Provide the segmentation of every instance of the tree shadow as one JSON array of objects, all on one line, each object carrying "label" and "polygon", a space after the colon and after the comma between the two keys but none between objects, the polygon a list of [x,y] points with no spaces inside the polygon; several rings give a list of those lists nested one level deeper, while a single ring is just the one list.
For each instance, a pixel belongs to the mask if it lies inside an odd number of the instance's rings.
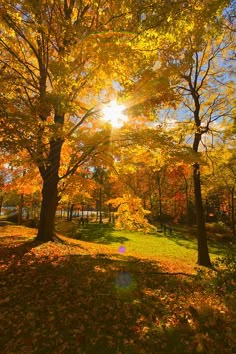
[{"label": "tree shadow", "polygon": [[73,231],[73,233],[69,234],[69,238],[70,237],[84,241],[97,243],[104,244],[110,244],[115,242],[119,243],[123,243],[130,240],[128,238],[120,236],[114,236],[112,233],[113,229],[110,225],[106,224],[98,225],[100,224],[87,224]]},{"label": "tree shadow", "polygon": [[[1,335],[0,344],[2,352],[27,353],[110,353],[182,353],[213,352],[228,353],[233,352],[233,339],[225,330],[229,325],[227,316],[211,306],[206,311],[204,302],[194,297],[195,281],[190,277],[162,274],[162,270],[157,262],[145,260],[118,254],[114,259],[106,255],[91,255],[69,254],[72,248],[68,248],[68,253],[58,256],[54,247],[50,250],[48,258],[44,255],[49,251],[49,245],[45,244],[40,247],[41,256],[35,256],[26,252],[30,245],[26,243],[22,250],[21,259],[12,263],[7,269],[1,268],[2,281],[0,323]],[[56,245],[60,254],[60,245]]]},{"label": "tree shadow", "polygon": [[15,266],[24,259],[24,255],[31,251],[33,248],[37,247],[43,243],[34,239],[28,240],[26,242],[26,237],[16,236],[5,236],[0,238],[0,265],[1,263],[8,266],[9,267],[13,267]]},{"label": "tree shadow", "polygon": [[12,225],[15,225],[13,223],[4,219],[0,219],[0,227]]},{"label": "tree shadow", "polygon": [[[167,237],[178,245],[187,249],[197,250],[197,238],[196,234],[194,235],[187,235],[181,232],[174,230],[173,230],[171,235],[166,235]],[[230,245],[210,239],[208,239],[208,244],[209,252],[216,255],[223,256],[230,252],[235,251],[236,251],[236,249],[235,245]]]}]

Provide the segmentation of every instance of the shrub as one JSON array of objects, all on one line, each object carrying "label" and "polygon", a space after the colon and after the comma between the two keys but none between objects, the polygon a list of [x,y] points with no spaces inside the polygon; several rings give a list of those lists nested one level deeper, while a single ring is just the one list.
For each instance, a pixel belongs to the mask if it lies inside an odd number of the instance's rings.
[{"label": "shrub", "polygon": [[214,286],[219,289],[231,292],[232,290],[236,290],[236,255],[234,254],[228,254],[228,255],[222,258],[218,258],[213,264],[217,271],[213,279],[212,280]]},{"label": "shrub", "polygon": [[236,254],[230,253],[224,257],[216,259],[213,263],[214,273],[212,274],[209,273],[209,270],[207,270],[200,268],[197,269],[196,280],[200,282],[206,289],[215,291],[215,290],[226,293],[230,293],[236,289]]},{"label": "shrub", "polygon": [[231,232],[229,227],[225,225],[222,221],[218,221],[220,222],[206,223],[206,230],[209,232],[214,233],[225,234],[229,234]]},{"label": "shrub", "polygon": [[32,228],[37,228],[38,226],[39,221],[38,218],[33,218],[31,219],[26,220],[22,223],[26,226]]},{"label": "shrub", "polygon": [[141,199],[124,193],[123,197],[112,199],[108,201],[113,207],[118,208],[117,212],[115,214],[117,217],[115,225],[116,229],[121,229],[141,231],[147,232],[156,231],[156,227],[150,224],[147,219],[147,215],[151,213],[143,208]]},{"label": "shrub", "polygon": [[12,212],[8,212],[6,215],[6,220],[13,223],[17,223],[18,221],[18,212],[16,211]]}]

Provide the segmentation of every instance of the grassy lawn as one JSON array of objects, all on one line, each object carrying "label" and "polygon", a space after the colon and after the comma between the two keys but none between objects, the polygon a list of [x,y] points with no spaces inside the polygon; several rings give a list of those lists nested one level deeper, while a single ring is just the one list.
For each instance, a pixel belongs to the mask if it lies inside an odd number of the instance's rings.
[{"label": "grassy lawn", "polygon": [[[134,353],[236,353],[236,344],[234,336],[236,330],[235,309],[235,295],[220,290],[210,291],[192,275],[174,275],[162,274],[168,272],[182,272],[194,275],[196,263],[196,241],[184,231],[176,230],[170,237],[159,233],[148,235],[134,232],[116,231],[105,225],[100,226],[93,224],[86,225],[80,228],[75,224],[58,221],[57,229],[64,244],[54,243],[41,244],[34,241],[36,230],[3,223],[0,227],[0,285],[1,289],[0,308],[0,353],[56,353],[74,354],[79,353],[103,354]],[[217,249],[216,244],[212,244],[211,257],[222,255],[228,250],[226,246]]]},{"label": "grassy lawn", "polygon": [[[178,269],[188,268],[192,270],[196,267],[197,253],[197,242],[194,229],[190,229],[185,227],[176,227],[172,229],[171,236],[167,231],[166,235],[162,232],[154,232],[151,234],[145,234],[138,232],[122,230],[117,230],[106,224],[102,225],[90,224],[80,227],[79,228],[76,222],[72,223],[65,221],[61,221],[59,218],[57,225],[57,230],[63,234],[68,235],[71,239],[66,241],[73,243],[77,240],[87,242],[95,244],[100,245],[107,245],[109,252],[118,252],[120,246],[124,245],[126,255],[138,257],[144,259],[150,259],[162,262],[162,263],[168,261],[169,265],[173,265]],[[220,256],[223,256],[233,249],[235,250],[235,243],[233,247],[228,244],[216,242],[211,240],[209,243],[209,249],[211,258],[213,261]]]}]

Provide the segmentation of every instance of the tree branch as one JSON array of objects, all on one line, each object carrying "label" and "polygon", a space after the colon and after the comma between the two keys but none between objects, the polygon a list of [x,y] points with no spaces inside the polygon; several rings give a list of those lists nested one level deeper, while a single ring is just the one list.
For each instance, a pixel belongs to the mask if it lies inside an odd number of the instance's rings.
[{"label": "tree branch", "polygon": [[67,137],[71,136],[76,130],[79,126],[83,125],[82,124],[86,119],[87,118],[92,115],[98,112],[99,112],[99,110],[95,111],[93,111],[95,107],[93,107],[88,110],[87,111],[86,113],[74,127],[68,132]]}]

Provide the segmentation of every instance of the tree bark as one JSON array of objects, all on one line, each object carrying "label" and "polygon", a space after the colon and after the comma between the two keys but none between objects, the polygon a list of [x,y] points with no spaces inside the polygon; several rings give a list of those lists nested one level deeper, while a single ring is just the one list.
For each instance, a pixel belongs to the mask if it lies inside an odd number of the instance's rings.
[{"label": "tree bark", "polygon": [[[194,192],[195,198],[196,217],[197,227],[198,251],[198,259],[197,263],[202,266],[211,267],[211,263],[208,249],[206,229],[205,228],[205,223],[204,210],[202,200],[201,186],[200,167],[199,163],[195,163],[193,167]],[[197,154],[202,135],[201,126],[201,121],[199,117],[200,108],[199,95],[196,91],[192,92],[192,96],[194,99],[195,105],[194,118],[196,126],[196,130],[193,143],[193,149]]]},{"label": "tree bark", "polygon": [[198,249],[198,261],[197,263],[202,266],[209,267],[211,267],[211,263],[209,255],[205,225],[204,211],[203,207],[201,189],[200,166],[198,163],[195,163],[193,167],[194,190],[195,198],[196,217],[197,223],[197,227]]},{"label": "tree bark", "polygon": [[82,201],[81,206],[81,216],[83,220],[84,217],[84,204]]},{"label": "tree bark", "polygon": [[3,202],[3,196],[0,196],[0,214],[1,216]]},{"label": "tree bark", "polygon": [[99,224],[103,224],[102,215],[102,190],[100,187],[99,192]]},{"label": "tree bark", "polygon": [[57,206],[59,201],[58,194],[58,189],[59,175],[58,175],[60,164],[60,160],[61,150],[63,143],[62,139],[59,138],[50,142],[50,149],[47,168],[44,171],[40,170],[41,174],[43,178],[42,199],[38,232],[36,239],[42,242],[54,241],[54,224]]},{"label": "tree bark", "polygon": [[67,207],[67,221],[71,220],[70,219],[70,202],[68,202]]},{"label": "tree bark", "polygon": [[57,206],[58,202],[57,183],[56,180],[47,181],[47,180],[43,182],[42,197],[42,201],[40,215],[39,225],[37,237],[37,240],[45,242],[52,241],[53,241],[54,233],[54,224]]},{"label": "tree bark", "polygon": [[69,214],[69,220],[70,222],[73,218],[74,204],[72,203],[70,207]]}]

